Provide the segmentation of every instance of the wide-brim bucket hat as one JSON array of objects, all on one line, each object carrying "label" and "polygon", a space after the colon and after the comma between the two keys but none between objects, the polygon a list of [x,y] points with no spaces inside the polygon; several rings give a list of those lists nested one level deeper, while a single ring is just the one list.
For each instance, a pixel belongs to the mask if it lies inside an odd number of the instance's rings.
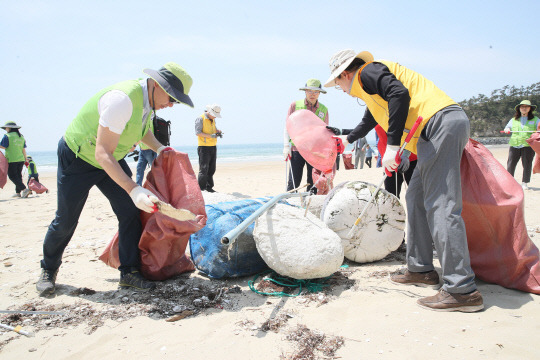
[{"label": "wide-brim bucket hat", "polygon": [[159,84],[159,85],[165,92],[179,103],[183,103],[193,108],[194,106],[192,101],[188,95],[193,82],[191,76],[179,65],[173,62],[169,62],[157,71],[150,69],[144,69],[143,72],[148,75]]},{"label": "wide-brim bucket hat", "polygon": [[325,94],[326,94],[326,90],[323,89],[321,85],[321,82],[317,79],[313,79],[313,78],[307,80],[305,86],[300,88],[299,90],[306,90],[319,91]]},{"label": "wide-brim bucket hat", "polygon": [[329,64],[331,75],[327,81],[324,85],[326,87],[331,87],[336,85],[335,81],[336,77],[340,75],[353,61],[355,58],[359,58],[366,62],[370,62],[374,60],[373,56],[369,51],[364,51],[357,53],[351,49],[347,49],[338,52],[331,57]]},{"label": "wide-brim bucket hat", "polygon": [[6,122],[4,126],[0,127],[5,130],[6,128],[10,128],[17,129],[21,128],[21,126],[18,126],[15,122],[11,121],[7,121],[9,122]]},{"label": "wide-brim bucket hat", "polygon": [[206,105],[206,109],[207,113],[208,113],[216,118],[221,118],[220,111],[221,113],[221,108],[220,106],[216,104],[211,104],[213,105]]},{"label": "wide-brim bucket hat", "polygon": [[537,107],[536,105],[532,105],[530,101],[528,100],[522,100],[521,103],[515,106],[515,108],[516,112],[521,105],[525,105],[530,106],[532,111],[535,111]]}]

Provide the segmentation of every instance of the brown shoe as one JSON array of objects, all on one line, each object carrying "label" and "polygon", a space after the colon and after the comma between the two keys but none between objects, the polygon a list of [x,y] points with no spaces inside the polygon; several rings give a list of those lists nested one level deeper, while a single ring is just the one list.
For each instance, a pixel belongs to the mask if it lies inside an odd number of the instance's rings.
[{"label": "brown shoe", "polygon": [[402,269],[390,275],[390,282],[401,285],[414,285],[422,287],[430,287],[434,289],[438,289],[440,287],[439,282],[439,277],[437,272],[433,270],[428,272],[411,272],[406,269]]},{"label": "brown shoe", "polygon": [[449,293],[442,289],[436,294],[436,295],[419,299],[418,298],[417,304],[422,307],[430,310],[439,311],[449,311],[472,312],[480,311],[484,308],[482,294],[477,290],[467,294],[455,294]]}]

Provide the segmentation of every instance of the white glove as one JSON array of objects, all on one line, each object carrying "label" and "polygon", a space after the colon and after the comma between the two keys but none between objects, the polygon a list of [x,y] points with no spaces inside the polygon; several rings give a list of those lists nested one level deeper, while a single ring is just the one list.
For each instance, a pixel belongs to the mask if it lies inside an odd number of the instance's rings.
[{"label": "white glove", "polygon": [[284,146],[283,151],[283,156],[285,161],[286,161],[291,158],[292,154],[291,147],[289,146]]},{"label": "white glove", "polygon": [[382,161],[382,165],[388,172],[392,172],[396,170],[397,168],[396,156],[400,148],[399,146],[393,145],[387,145],[384,156],[383,155]]},{"label": "white glove", "polygon": [[511,132],[510,128],[505,128],[504,131],[504,133],[508,134],[512,133]]},{"label": "white glove", "polygon": [[161,146],[157,149],[157,155],[159,155],[162,151],[167,150],[174,150],[173,148],[169,146],[163,146],[165,145]]},{"label": "white glove", "polygon": [[131,190],[129,194],[136,207],[143,211],[148,213],[152,213],[155,211],[154,204],[158,199],[152,192],[146,189],[141,186],[137,186]]}]

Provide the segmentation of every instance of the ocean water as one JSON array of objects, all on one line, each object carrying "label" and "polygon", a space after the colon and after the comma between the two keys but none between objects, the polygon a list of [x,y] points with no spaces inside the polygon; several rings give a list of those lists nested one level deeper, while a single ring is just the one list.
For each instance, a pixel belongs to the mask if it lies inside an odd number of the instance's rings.
[{"label": "ocean water", "polygon": [[[217,163],[236,162],[248,162],[269,161],[282,160],[283,143],[276,143],[274,144],[252,144],[230,145],[218,145]],[[27,153],[32,157],[38,168],[38,172],[42,173],[49,172],[55,172],[57,167],[57,155],[56,151],[36,151]],[[188,154],[190,160],[193,165],[198,165],[197,146],[176,146],[174,149]],[[126,157],[126,160],[132,169],[137,166],[132,157]]]}]

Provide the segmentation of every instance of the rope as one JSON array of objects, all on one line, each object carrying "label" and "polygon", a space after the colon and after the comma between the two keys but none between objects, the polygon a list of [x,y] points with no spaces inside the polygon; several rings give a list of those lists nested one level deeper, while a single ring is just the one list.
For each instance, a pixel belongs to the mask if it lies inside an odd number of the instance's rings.
[{"label": "rope", "polygon": [[[317,279],[307,279],[305,280],[295,279],[277,274],[275,271],[267,270],[256,275],[252,280],[248,281],[249,288],[254,292],[261,295],[286,297],[295,297],[300,295],[304,289],[311,293],[322,291],[323,287],[330,286],[325,282],[332,277],[330,276]],[[268,292],[262,292],[255,289],[254,284],[259,277],[265,277],[263,280],[269,281],[277,285],[293,290],[298,288],[298,292],[294,294],[282,291]]]}]

